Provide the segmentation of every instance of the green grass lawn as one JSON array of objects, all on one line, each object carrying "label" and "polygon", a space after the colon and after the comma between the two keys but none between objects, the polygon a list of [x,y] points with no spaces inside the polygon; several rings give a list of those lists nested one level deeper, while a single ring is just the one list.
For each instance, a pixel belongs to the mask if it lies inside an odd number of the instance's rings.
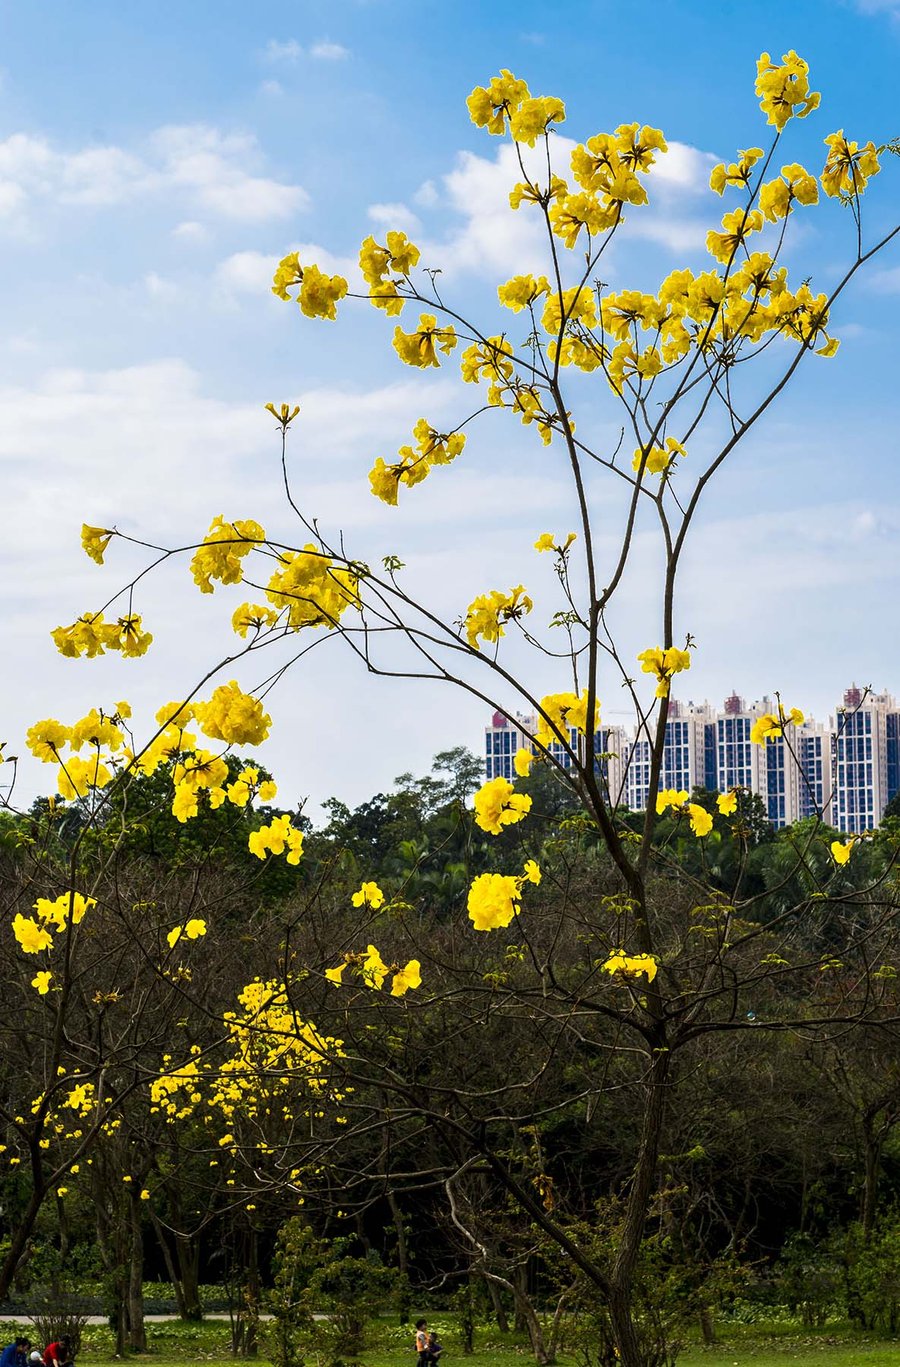
[{"label": "green grass lawn", "polygon": [[[719,1324],[720,1343],[706,1350],[692,1343],[678,1358],[678,1367],[900,1367],[900,1340],[888,1341],[857,1333],[840,1323],[816,1332],[793,1329],[783,1323],[775,1325]],[[236,1361],[231,1355],[228,1321],[208,1321],[198,1326],[174,1321],[148,1324],[148,1367],[185,1367],[186,1362],[201,1363],[206,1367],[235,1367]],[[450,1367],[480,1367],[530,1367],[534,1360],[526,1341],[500,1337],[495,1330],[485,1328],[476,1334],[474,1355],[468,1359],[462,1354],[454,1327],[441,1334],[446,1347],[443,1361]],[[415,1367],[411,1328],[384,1321],[371,1336],[371,1345],[360,1354],[357,1367]],[[115,1364],[113,1335],[107,1327],[87,1326],[80,1361],[87,1367],[111,1367]],[[0,1323],[0,1337],[4,1343],[27,1326]],[[268,1367],[264,1324],[260,1326],[261,1340],[258,1367]],[[305,1367],[330,1367],[326,1358],[309,1352]],[[561,1353],[558,1367],[578,1367],[573,1356]],[[449,1316],[438,1313],[433,1317],[442,1330],[451,1324]]]}]

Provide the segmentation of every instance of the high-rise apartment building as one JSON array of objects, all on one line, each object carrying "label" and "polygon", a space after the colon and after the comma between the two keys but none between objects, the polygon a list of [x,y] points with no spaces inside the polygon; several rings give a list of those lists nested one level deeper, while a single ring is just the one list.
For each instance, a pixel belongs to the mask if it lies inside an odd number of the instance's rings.
[{"label": "high-rise apartment building", "polygon": [[844,693],[843,707],[838,711],[834,731],[834,823],[843,833],[857,833],[873,828],[879,821],[887,803],[896,791],[898,759],[897,741],[900,712],[896,700],[889,693],[865,694],[855,684]]},{"label": "high-rise apartment building", "polygon": [[[699,786],[724,793],[732,788],[746,788],[761,797],[771,824],[778,828],[815,815],[849,835],[876,827],[889,800],[900,791],[900,704],[888,693],[873,694],[853,686],[844,693],[843,704],[827,727],[809,718],[762,746],[749,739],[756,719],[766,713],[777,713],[777,704],[767,697],[749,704],[735,692],[725,699],[721,712],[706,704],[670,700],[659,787],[690,791]],[[643,811],[650,795],[651,732],[645,727],[628,737],[622,727],[598,729],[595,744],[601,758],[596,765],[607,786],[611,802]],[[515,777],[513,758],[518,747],[531,749],[535,718],[496,713],[486,732],[486,777]],[[565,768],[571,761],[557,744],[550,749]],[[577,748],[580,738],[574,728],[569,731],[571,747]]]}]

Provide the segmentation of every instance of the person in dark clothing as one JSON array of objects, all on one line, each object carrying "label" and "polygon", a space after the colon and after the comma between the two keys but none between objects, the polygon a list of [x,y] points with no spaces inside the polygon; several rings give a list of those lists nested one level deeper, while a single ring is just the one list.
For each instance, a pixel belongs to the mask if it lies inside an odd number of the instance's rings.
[{"label": "person in dark clothing", "polygon": [[430,1331],[428,1334],[428,1360],[431,1367],[438,1363],[443,1352],[443,1346],[440,1342],[436,1331]]},{"label": "person in dark clothing", "polygon": [[4,1347],[0,1356],[0,1367],[25,1367],[28,1353],[31,1348],[31,1343],[29,1339],[20,1337]]}]

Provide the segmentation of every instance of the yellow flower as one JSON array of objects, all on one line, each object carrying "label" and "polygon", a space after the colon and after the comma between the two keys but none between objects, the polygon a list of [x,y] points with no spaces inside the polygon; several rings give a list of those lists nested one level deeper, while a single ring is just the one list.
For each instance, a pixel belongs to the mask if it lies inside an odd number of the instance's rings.
[{"label": "yellow flower", "polygon": [[656,675],[657,681],[656,696],[661,698],[668,697],[672,677],[677,673],[690,669],[691,662],[690,651],[672,647],[664,649],[658,647],[643,651],[637,657],[643,672]]},{"label": "yellow flower", "polygon": [[366,957],[361,966],[361,973],[367,984],[379,990],[390,970],[381,957],[379,952],[374,945],[368,944],[366,952]]},{"label": "yellow flower", "polygon": [[232,617],[232,626],[235,633],[245,638],[251,629],[257,634],[264,629],[271,627],[278,621],[279,613],[273,608],[255,604],[244,603],[234,613]]},{"label": "yellow flower", "polygon": [[115,533],[110,530],[92,526],[88,524],[82,524],[81,537],[82,546],[87,555],[99,564],[103,564],[104,555],[111,538]]},{"label": "yellow flower", "polygon": [[516,774],[520,777],[527,777],[535,758],[533,751],[524,747],[520,747],[515,753],[513,762]]},{"label": "yellow flower", "polygon": [[166,938],[170,947],[174,947],[183,934],[188,939],[194,940],[205,936],[207,929],[205,921],[199,918],[190,918],[184,926],[179,925],[174,927],[168,934]]},{"label": "yellow flower", "polygon": [[417,331],[407,334],[397,325],[393,339],[393,346],[401,360],[408,365],[421,368],[438,367],[440,363],[436,353],[436,346],[445,354],[449,354],[457,346],[457,337],[452,325],[438,327],[436,315],[422,314],[419,320],[419,327]]},{"label": "yellow flower", "polygon": [[602,966],[602,970],[611,974],[620,973],[625,977],[631,978],[643,975],[647,977],[648,982],[652,982],[658,973],[658,964],[655,958],[649,954],[627,955],[624,950],[619,949],[609,956]]},{"label": "yellow flower", "polygon": [[64,1186],[61,1186],[56,1189],[56,1195],[60,1198],[64,1198],[68,1191],[68,1187]]},{"label": "yellow flower", "polygon": [[689,794],[686,790],[665,789],[658,793],[656,799],[656,812],[659,816],[669,808],[682,808],[688,802]]},{"label": "yellow flower", "polygon": [[515,793],[512,784],[501,776],[486,782],[474,796],[473,804],[476,815],[476,824],[483,830],[494,835],[499,835],[504,825],[515,823],[523,819],[530,810],[533,801],[528,795]]},{"label": "yellow flower", "polygon": [[467,900],[468,915],[475,929],[481,931],[507,926],[520,909],[521,882],[517,877],[485,872],[475,878],[470,887]]},{"label": "yellow flower", "polygon": [[632,464],[635,471],[639,471],[643,462],[645,472],[649,474],[665,474],[670,468],[677,457],[686,457],[687,453],[683,445],[673,437],[667,437],[664,448],[657,446],[652,446],[646,453],[646,460],[644,450],[640,448],[635,450]]},{"label": "yellow flower", "polygon": [[184,824],[190,819],[198,815],[198,793],[196,788],[188,782],[176,784],[171,809],[173,814],[180,823]]},{"label": "yellow flower", "polygon": [[687,809],[690,819],[690,826],[694,834],[698,837],[706,836],[713,827],[713,817],[707,810],[698,804],[689,803]]},{"label": "yellow flower", "polygon": [[830,851],[834,860],[837,865],[846,865],[849,861],[852,849],[857,840],[852,837],[845,842],[834,840],[830,846]]},{"label": "yellow flower", "polygon": [[752,168],[763,156],[763,151],[758,147],[738,151],[738,161],[727,166],[720,164],[714,167],[710,176],[709,187],[721,196],[727,184],[745,188],[749,187]]},{"label": "yellow flower", "polygon": [[717,795],[717,805],[719,813],[726,816],[733,814],[736,810],[737,806],[737,792],[733,789],[726,793]]},{"label": "yellow flower", "polygon": [[478,642],[479,637],[488,642],[496,642],[505,634],[504,625],[511,620],[516,621],[533,610],[533,602],[524,590],[524,586],[520,585],[511,589],[507,595],[497,589],[476,598],[468,607],[465,622],[466,635],[469,645],[476,650],[480,649]]},{"label": "yellow flower", "polygon": [[59,932],[64,929],[71,913],[72,924],[79,924],[89,908],[96,905],[96,900],[73,891],[67,891],[54,900],[39,898],[33,905],[41,921],[50,922]]},{"label": "yellow flower", "polygon": [[291,300],[290,287],[300,285],[295,299],[304,315],[313,318],[336,319],[336,302],[345,296],[348,288],[347,281],[339,275],[327,276],[315,265],[302,266],[296,251],[282,259],[275,273],[272,290],[278,297],[287,300]]},{"label": "yellow flower", "polygon": [[552,533],[543,533],[534,544],[534,549],[539,552],[553,551],[560,555],[565,555],[577,538],[576,532],[570,532],[564,542],[555,540]]},{"label": "yellow flower", "polygon": [[13,920],[12,925],[15,937],[21,948],[26,953],[38,953],[43,950],[51,947],[53,942],[51,934],[33,919],[24,917],[21,913],[17,913]]},{"label": "yellow flower", "polygon": [[140,1199],[145,1201],[150,1199],[151,1195],[149,1190],[145,1188],[141,1190],[140,1195]]},{"label": "yellow flower", "polygon": [[57,760],[61,749],[68,743],[70,736],[70,729],[51,718],[34,724],[26,733],[26,744],[34,756],[44,762],[53,762]]},{"label": "yellow flower", "polygon": [[494,77],[488,87],[476,87],[467,99],[467,107],[472,121],[476,126],[485,128],[490,134],[501,135],[505,132],[505,117],[530,95],[527,84],[522,80],[517,79],[509,70],[503,69],[499,77]]},{"label": "yellow flower", "polygon": [[219,514],[214,519],[203,542],[196,550],[190,564],[191,572],[195,582],[203,593],[213,593],[213,579],[225,584],[241,582],[243,573],[242,560],[257,545],[265,541],[265,531],[257,522],[250,520],[238,520],[227,523]]},{"label": "yellow flower", "polygon": [[870,141],[861,150],[856,142],[850,142],[844,136],[842,129],[824,139],[828,150],[821,178],[822,187],[827,195],[834,197],[859,195],[863,192],[869,179],[881,170],[875,145]]},{"label": "yellow flower", "polygon": [[251,833],[248,839],[248,849],[257,857],[265,861],[268,852],[277,855],[286,851],[286,862],[292,865],[299,865],[303,849],[303,833],[292,825],[289,815],[274,817],[271,823]]},{"label": "yellow flower", "polygon": [[525,862],[523,870],[523,879],[536,885],[540,884],[541,878],[541,871],[539,866],[535,860],[530,859]]},{"label": "yellow flower", "polygon": [[510,131],[514,140],[533,147],[538,137],[546,133],[551,123],[562,123],[565,119],[565,107],[562,101],[555,97],[534,97],[523,99],[510,115]]},{"label": "yellow flower", "polygon": [[264,712],[262,703],[251,695],[244,693],[233,679],[226,685],[222,685],[215,689],[209,703],[194,703],[194,714],[204,734],[213,739],[236,745],[258,745],[267,738],[271,724],[271,717]]},{"label": "yellow flower", "polygon": [[340,985],[342,981],[342,976],[347,966],[346,960],[335,967],[331,968],[325,970],[324,975],[327,979],[336,985]]},{"label": "yellow flower", "polygon": [[51,971],[39,971],[31,981],[31,985],[37,990],[40,995],[46,995],[50,989],[50,983],[53,976]]},{"label": "yellow flower", "polygon": [[767,121],[781,131],[791,117],[804,117],[819,105],[820,95],[809,90],[808,76],[809,66],[792,50],[782,56],[782,65],[776,65],[767,52],[762,53],[757,63],[756,93],[760,100],[760,107],[767,116]]},{"label": "yellow flower", "polygon": [[792,708],[789,712],[779,703],[778,714],[764,714],[756,720],[751,728],[750,738],[752,743],[764,745],[768,739],[775,739],[782,736],[786,725],[801,726],[804,721],[804,715],[798,708]]},{"label": "yellow flower", "polygon": [[533,304],[543,295],[549,293],[550,287],[546,276],[537,277],[528,274],[514,277],[498,288],[498,297],[501,304],[517,313]]},{"label": "yellow flower", "polygon": [[363,882],[359,890],[352,895],[351,902],[354,907],[368,906],[372,909],[377,910],[383,905],[385,900],[384,895],[377,883],[371,882]]},{"label": "yellow flower", "polygon": [[818,187],[815,178],[799,164],[792,164],[782,167],[782,176],[766,183],[759,189],[759,208],[768,222],[776,222],[786,217],[790,212],[795,202],[804,205],[810,205],[818,203]]},{"label": "yellow flower", "polygon": [[589,729],[596,731],[600,724],[600,700],[595,698],[593,726],[589,728],[587,716],[588,690],[584,688],[580,698],[572,692],[565,692],[553,695],[547,695],[541,699],[536,736],[537,743],[546,748],[555,743],[569,743],[569,728],[587,733]]},{"label": "yellow flower", "polygon": [[418,988],[421,984],[421,968],[420,961],[412,959],[405,966],[395,972],[392,980],[391,995],[396,997],[403,996],[407,990]]},{"label": "yellow flower", "polygon": [[706,243],[708,252],[718,260],[724,263],[728,263],[749,234],[762,229],[764,221],[762,213],[757,210],[748,211],[741,209],[737,209],[723,216],[722,223],[722,232],[710,230],[707,235]]}]

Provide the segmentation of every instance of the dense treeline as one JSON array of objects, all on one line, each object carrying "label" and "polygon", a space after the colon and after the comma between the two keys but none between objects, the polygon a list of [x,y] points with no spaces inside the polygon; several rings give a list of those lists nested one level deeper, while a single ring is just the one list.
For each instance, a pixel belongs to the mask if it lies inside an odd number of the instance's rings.
[{"label": "dense treeline", "polygon": [[[4,1296],[19,1298],[96,1279],[113,1311],[122,1349],[144,1347],[142,1280],[148,1272],[172,1281],[182,1315],[199,1316],[201,1281],[221,1282],[242,1308],[237,1347],[253,1350],[252,1318],[270,1282],[277,1235],[293,1218],[349,1258],[377,1258],[413,1293],[447,1298],[477,1278],[500,1312],[514,1307],[542,1362],[553,1356],[556,1335],[539,1322],[534,1309],[593,1307],[592,1276],[614,1259],[646,1123],[646,1056],[629,1034],[642,993],[603,974],[597,946],[625,943],[632,913],[593,823],[549,773],[537,770],[523,785],[533,798],[532,821],[491,838],[474,825],[468,805],[480,765],[459,749],[437,757],[432,775],[398,782],[353,811],[332,800],[297,869],[247,854],[247,832],[269,815],[224,808],[180,826],[152,777],[128,786],[128,822],[114,804],[99,823],[78,808],[37,803],[30,817],[4,821],[1,877],[9,916],[49,891],[58,870],[90,872],[96,901],[61,985],[39,993],[27,957],[3,948],[1,1091]],[[696,982],[667,1077],[665,1117],[635,1292],[647,1333],[670,1345],[674,1324],[758,1288],[777,1271],[782,1294],[811,1315],[839,1302],[865,1324],[897,1315],[892,1295],[863,1264],[890,1260],[899,1180],[895,1128],[900,1116],[893,871],[900,833],[891,820],[835,875],[804,824],[775,834],[747,794],[738,820],[719,817],[713,795],[698,792],[715,825],[703,847],[671,817],[657,824],[650,892],[664,919],[672,1020],[679,1014],[679,972]],[[543,879],[508,929],[478,935],[465,920],[466,889],[480,872],[539,859]],[[398,1000],[351,976],[374,936],[385,962],[421,961],[423,988]],[[250,982],[288,985],[279,1013],[235,1036],[227,1017]],[[316,1036],[302,1066],[280,1051],[312,1025]],[[353,893],[368,879],[384,890],[385,904],[353,906]],[[741,942],[726,982],[709,945]],[[170,940],[170,928],[198,916],[207,928],[202,938]],[[189,1060],[196,1074],[169,1090],[158,1081]],[[344,962],[349,978],[338,986],[325,972]],[[743,897],[740,922],[733,914],[735,884]]]}]

